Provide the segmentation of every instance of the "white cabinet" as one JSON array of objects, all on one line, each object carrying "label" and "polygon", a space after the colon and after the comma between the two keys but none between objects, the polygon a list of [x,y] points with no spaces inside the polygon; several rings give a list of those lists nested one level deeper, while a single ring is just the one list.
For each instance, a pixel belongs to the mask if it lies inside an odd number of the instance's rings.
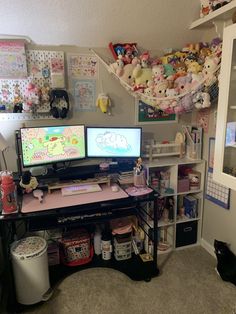
[{"label": "white cabinet", "polygon": [[[200,244],[203,207],[204,175],[205,177],[205,161],[201,160],[192,160],[184,158],[169,157],[171,158],[160,158],[159,160],[145,164],[149,184],[160,193],[158,200],[158,214],[159,218],[158,223],[158,254],[166,253],[177,248]],[[152,226],[152,221],[149,221],[149,225]],[[148,210],[152,211],[151,206]],[[149,216],[152,217],[152,212]]]},{"label": "white cabinet", "polygon": [[223,184],[231,189],[236,190],[236,112],[236,24],[229,26],[224,29],[221,68],[219,87],[219,95],[217,115],[216,138],[215,147],[214,164],[213,179],[219,183]]}]

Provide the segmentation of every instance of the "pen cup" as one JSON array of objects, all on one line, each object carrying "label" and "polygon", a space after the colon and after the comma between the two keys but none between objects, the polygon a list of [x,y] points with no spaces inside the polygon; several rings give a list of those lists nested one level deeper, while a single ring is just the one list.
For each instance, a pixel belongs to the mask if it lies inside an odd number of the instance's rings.
[{"label": "pen cup", "polygon": [[137,187],[145,187],[146,185],[146,179],[145,172],[143,171],[138,172],[134,171],[134,186]]}]

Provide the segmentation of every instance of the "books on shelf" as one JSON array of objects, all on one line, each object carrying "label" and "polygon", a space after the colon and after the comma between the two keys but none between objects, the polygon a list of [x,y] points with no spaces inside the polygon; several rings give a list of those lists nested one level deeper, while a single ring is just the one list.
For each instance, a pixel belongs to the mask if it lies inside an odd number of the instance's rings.
[{"label": "books on shelf", "polygon": [[183,197],[183,201],[184,213],[187,218],[197,218],[198,216],[198,198],[192,195],[186,195]]}]

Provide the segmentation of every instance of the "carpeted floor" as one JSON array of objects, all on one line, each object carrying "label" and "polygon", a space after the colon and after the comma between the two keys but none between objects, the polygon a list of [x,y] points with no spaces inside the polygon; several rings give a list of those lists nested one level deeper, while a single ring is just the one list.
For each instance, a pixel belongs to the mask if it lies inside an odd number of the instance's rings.
[{"label": "carpeted floor", "polygon": [[131,280],[125,275],[115,270],[103,268],[94,268],[75,273],[62,281],[57,288],[52,298],[43,304],[30,309],[27,313],[42,314],[127,314],[148,314],[152,313],[165,314],[232,314],[236,313],[236,286],[222,281],[215,271],[216,260],[211,256],[202,247],[197,247],[175,252],[168,256],[162,256],[158,259],[161,272],[160,276],[152,279],[151,282],[136,282]]}]

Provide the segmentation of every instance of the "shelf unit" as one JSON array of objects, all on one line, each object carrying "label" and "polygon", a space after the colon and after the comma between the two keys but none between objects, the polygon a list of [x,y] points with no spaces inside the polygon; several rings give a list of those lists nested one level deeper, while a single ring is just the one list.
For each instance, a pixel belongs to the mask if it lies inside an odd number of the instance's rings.
[{"label": "shelf unit", "polygon": [[[202,219],[203,211],[204,186],[205,168],[205,161],[200,159],[193,160],[185,158],[170,157],[157,160],[154,162],[148,162],[145,164],[147,173],[147,178],[149,183],[159,194],[158,201],[158,217],[159,243],[168,242],[165,250],[162,246],[160,251],[158,248],[158,254],[163,254],[178,249],[189,247],[200,244],[201,236]],[[198,173],[200,178],[199,187],[193,190],[189,189],[184,191],[178,191],[178,184],[180,172],[184,169],[190,168]],[[160,181],[158,185],[159,189],[157,186],[152,186],[152,180],[160,171],[165,172],[169,172],[169,187],[173,191],[170,193],[164,193],[160,190]],[[184,198],[192,200],[196,207],[196,211],[193,217],[184,215],[180,218],[180,204]],[[173,205],[173,208],[165,209],[169,203]],[[151,229],[153,225],[152,221],[148,221]],[[150,207],[150,214],[152,214],[152,208]]]},{"label": "shelf unit", "polygon": [[190,27],[188,28],[193,29],[211,27],[213,23],[214,23],[217,21],[225,21],[232,18],[232,15],[236,9],[236,0],[234,0],[232,1],[226,5],[210,13],[204,17],[202,18],[200,18],[191,23]]}]

